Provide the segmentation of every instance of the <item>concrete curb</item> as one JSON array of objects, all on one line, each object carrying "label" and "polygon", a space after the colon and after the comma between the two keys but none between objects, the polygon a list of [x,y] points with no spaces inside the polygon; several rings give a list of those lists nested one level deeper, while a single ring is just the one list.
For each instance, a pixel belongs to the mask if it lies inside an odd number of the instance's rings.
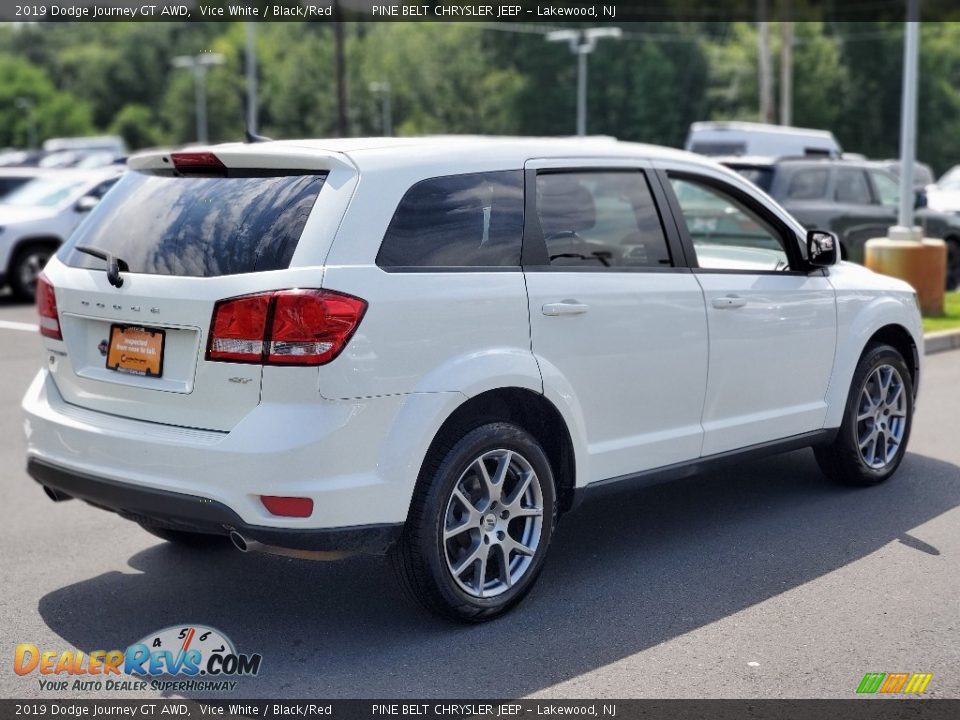
[{"label": "concrete curb", "polygon": [[960,348],[960,330],[947,330],[938,332],[930,333],[924,335],[925,354],[932,354]]}]

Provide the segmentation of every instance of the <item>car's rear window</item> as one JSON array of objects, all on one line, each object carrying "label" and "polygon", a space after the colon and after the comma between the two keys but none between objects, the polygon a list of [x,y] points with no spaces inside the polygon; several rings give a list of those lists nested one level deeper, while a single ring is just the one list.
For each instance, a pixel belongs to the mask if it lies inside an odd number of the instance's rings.
[{"label": "car's rear window", "polygon": [[102,261],[74,249],[76,245],[88,246],[107,252],[124,261],[132,273],[208,277],[284,269],[288,267],[309,214],[325,180],[325,175],[288,175],[264,177],[174,177],[128,172],[110,191],[71,237],[59,257],[71,267],[103,268]]}]

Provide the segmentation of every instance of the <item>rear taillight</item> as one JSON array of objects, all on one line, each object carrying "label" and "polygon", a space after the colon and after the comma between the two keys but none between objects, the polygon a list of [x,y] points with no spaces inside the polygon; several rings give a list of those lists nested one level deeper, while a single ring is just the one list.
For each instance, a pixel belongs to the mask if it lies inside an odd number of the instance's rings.
[{"label": "rear taillight", "polygon": [[45,275],[41,273],[38,278],[36,289],[36,299],[39,316],[39,326],[40,332],[43,336],[58,340],[62,340],[55,293],[54,288]]},{"label": "rear taillight", "polygon": [[306,518],[304,517],[310,517],[313,511],[313,500],[309,498],[299,497],[261,496],[261,500],[266,509],[272,514],[278,516]]},{"label": "rear taillight", "polygon": [[331,361],[342,351],[362,319],[368,303],[362,299],[328,290],[295,289],[256,294],[219,301],[214,310],[207,355],[207,360],[287,365],[320,365]]}]

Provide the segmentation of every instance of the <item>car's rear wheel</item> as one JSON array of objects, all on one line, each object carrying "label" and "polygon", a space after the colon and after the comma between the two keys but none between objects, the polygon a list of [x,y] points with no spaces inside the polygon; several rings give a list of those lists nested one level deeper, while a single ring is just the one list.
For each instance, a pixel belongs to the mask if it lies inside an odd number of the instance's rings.
[{"label": "car's rear wheel", "polygon": [[198,548],[214,547],[220,545],[227,547],[227,539],[223,536],[204,533],[198,533],[167,528],[149,524],[144,522],[137,522],[143,529],[154,536],[183,547]]},{"label": "car's rear wheel", "polygon": [[35,298],[37,282],[39,276],[46,264],[55,252],[56,248],[52,243],[34,242],[21,248],[17,251],[11,264],[9,282],[15,296],[20,299],[32,302]]},{"label": "car's rear wheel", "polygon": [[549,460],[537,441],[519,426],[503,422],[486,424],[437,444],[427,458],[413,499],[404,533],[392,556],[402,587],[428,610],[456,620],[474,622],[491,619],[509,610],[528,593],[542,568],[555,524],[556,492]]},{"label": "car's rear wheel", "polygon": [[863,486],[875,485],[889,478],[896,470],[903,458],[911,429],[913,412],[913,391],[912,378],[902,355],[892,346],[880,344],[869,346],[861,359],[853,378],[842,423],[837,436],[832,444],[814,449],[821,470],[832,479],[843,484]]}]

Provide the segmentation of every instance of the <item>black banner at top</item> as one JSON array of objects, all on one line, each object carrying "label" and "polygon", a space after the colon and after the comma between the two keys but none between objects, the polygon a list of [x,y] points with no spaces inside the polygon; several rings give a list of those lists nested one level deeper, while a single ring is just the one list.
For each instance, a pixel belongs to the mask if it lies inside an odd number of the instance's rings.
[{"label": "black banner at top", "polygon": [[[0,21],[34,22],[230,22],[238,20],[260,22],[328,22],[340,20],[358,22],[519,22],[548,24],[581,23],[595,24],[652,21],[751,21],[759,19],[838,22],[878,20],[903,21],[906,17],[907,0],[701,0],[386,0],[379,2],[368,0],[35,0],[0,0]],[[919,0],[921,20],[960,20],[960,0]]]}]

